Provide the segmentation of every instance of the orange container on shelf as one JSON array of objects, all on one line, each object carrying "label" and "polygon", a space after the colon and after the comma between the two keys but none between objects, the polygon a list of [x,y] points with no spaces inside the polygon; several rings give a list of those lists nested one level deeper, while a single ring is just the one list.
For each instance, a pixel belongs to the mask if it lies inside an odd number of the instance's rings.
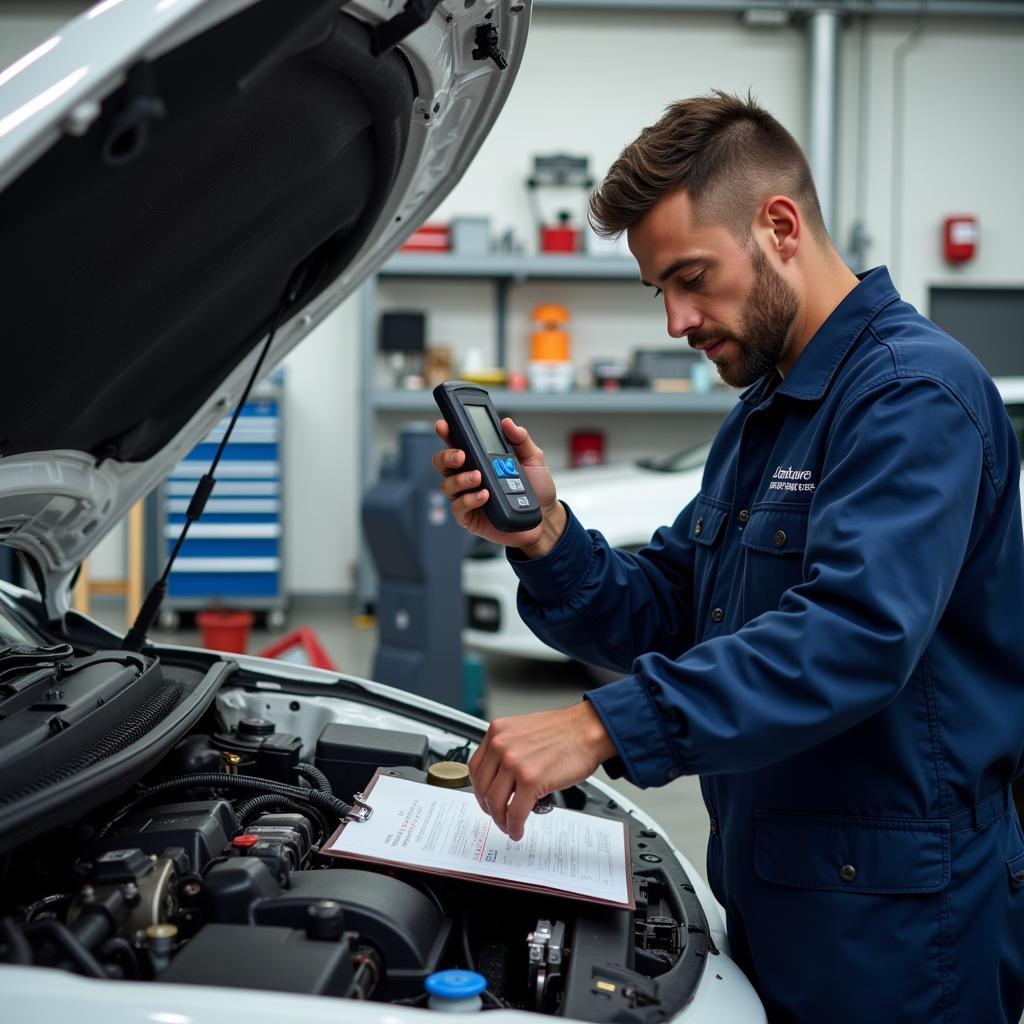
[{"label": "orange container on shelf", "polygon": [[531,334],[530,361],[559,362],[569,361],[570,356],[570,344],[569,335],[565,328],[571,318],[568,310],[561,306],[553,304],[547,304],[536,307],[530,318],[538,328]]},{"label": "orange container on shelf", "polygon": [[531,318],[537,328],[531,336],[530,357],[527,368],[527,373],[531,389],[540,392],[565,392],[571,389],[573,372],[570,356],[570,339],[566,326],[570,319],[569,311],[560,305],[546,304],[534,308]]},{"label": "orange container on shelf", "polygon": [[253,623],[253,615],[247,611],[230,611],[213,609],[201,612],[196,615],[196,621],[201,633],[203,647],[224,652],[237,653],[246,653],[249,633]]}]

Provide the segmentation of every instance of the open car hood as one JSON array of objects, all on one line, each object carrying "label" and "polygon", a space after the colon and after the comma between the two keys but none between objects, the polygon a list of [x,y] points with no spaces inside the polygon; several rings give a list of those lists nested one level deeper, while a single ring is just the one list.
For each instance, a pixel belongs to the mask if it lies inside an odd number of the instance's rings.
[{"label": "open car hood", "polygon": [[389,0],[288,0],[103,0],[0,74],[0,277],[4,282],[4,371],[0,379],[0,541],[29,555],[53,620],[66,611],[72,573],[107,531],[185,455],[237,401],[275,318],[280,323],[264,369],[277,363],[396,249],[457,182],[500,111],[518,69],[528,28],[529,0],[445,0],[397,46],[377,53],[410,12]]}]

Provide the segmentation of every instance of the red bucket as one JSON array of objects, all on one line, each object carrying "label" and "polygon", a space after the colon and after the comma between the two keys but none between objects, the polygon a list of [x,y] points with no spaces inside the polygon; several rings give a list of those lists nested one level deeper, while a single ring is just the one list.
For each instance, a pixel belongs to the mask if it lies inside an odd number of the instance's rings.
[{"label": "red bucket", "polygon": [[253,615],[247,611],[234,611],[211,610],[197,613],[196,621],[201,633],[203,647],[225,652],[238,653],[246,653],[249,633],[253,622]]}]

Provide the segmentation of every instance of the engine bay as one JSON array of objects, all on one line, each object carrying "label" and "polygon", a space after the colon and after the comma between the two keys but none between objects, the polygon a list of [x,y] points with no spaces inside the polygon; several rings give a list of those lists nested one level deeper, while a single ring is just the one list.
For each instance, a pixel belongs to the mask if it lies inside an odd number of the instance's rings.
[{"label": "engine bay", "polygon": [[[552,795],[556,805],[627,822],[636,911],[323,856],[319,851],[378,767],[421,782],[437,762],[467,762],[480,736],[437,713],[399,703],[341,676],[335,685],[256,676],[231,664],[97,650],[89,654],[55,646],[0,664],[0,726],[13,734],[0,759],[11,784],[0,798],[0,813],[9,820],[28,793],[37,816],[1,857],[0,962],[62,969],[88,977],[275,991],[426,1007],[425,979],[439,971],[468,968],[487,978],[481,1009],[511,1008],[592,1021],[659,1021],[675,1014],[692,998],[708,957],[717,953],[693,885],[667,843],[594,785],[584,784]],[[37,812],[51,782],[68,785],[97,767],[89,755],[112,736],[138,744],[138,729],[104,708],[120,699],[131,722],[170,685],[179,705],[215,675],[213,695],[184,731],[150,753],[147,769],[119,787],[106,780],[99,796],[47,819]],[[78,730],[85,737],[43,768],[40,750]],[[85,724],[102,712],[103,736]],[[151,713],[144,722],[147,735],[158,729]]]}]

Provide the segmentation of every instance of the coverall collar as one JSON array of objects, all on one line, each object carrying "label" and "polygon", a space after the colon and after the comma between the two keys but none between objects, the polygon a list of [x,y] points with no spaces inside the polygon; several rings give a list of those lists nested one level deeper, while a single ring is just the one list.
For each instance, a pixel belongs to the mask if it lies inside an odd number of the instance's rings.
[{"label": "coverall collar", "polygon": [[[867,326],[883,308],[900,298],[886,267],[882,266],[858,275],[859,284],[840,302],[812,338],[786,377],[775,390],[775,394],[811,401],[821,400],[836,371],[851,347]],[[776,371],[771,371],[741,394],[740,398],[749,404],[759,404],[764,398]]]}]

